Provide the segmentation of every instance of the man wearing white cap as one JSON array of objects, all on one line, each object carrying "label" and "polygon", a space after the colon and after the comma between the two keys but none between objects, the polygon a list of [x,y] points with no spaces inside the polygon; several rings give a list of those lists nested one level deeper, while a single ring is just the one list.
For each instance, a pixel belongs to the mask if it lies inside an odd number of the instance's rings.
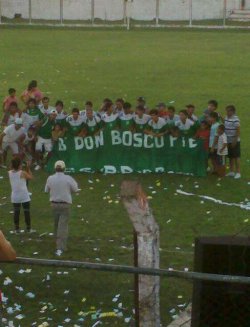
[{"label": "man wearing white cap", "polygon": [[25,138],[25,129],[23,126],[23,122],[21,118],[16,118],[14,124],[7,126],[1,134],[0,137],[0,154],[2,155],[3,152],[9,148],[10,148],[14,157],[19,156],[20,151],[20,147],[22,147],[22,144]]},{"label": "man wearing white cap", "polygon": [[70,176],[64,174],[65,168],[65,163],[62,161],[57,161],[55,164],[55,171],[56,173],[48,178],[46,184],[45,188],[45,192],[50,193],[50,200],[52,208],[54,219],[54,229],[56,240],[56,255],[60,256],[67,248],[68,228],[68,223],[70,211],[70,207],[72,203],[72,198],[71,194],[78,191],[78,186],[76,181]]}]

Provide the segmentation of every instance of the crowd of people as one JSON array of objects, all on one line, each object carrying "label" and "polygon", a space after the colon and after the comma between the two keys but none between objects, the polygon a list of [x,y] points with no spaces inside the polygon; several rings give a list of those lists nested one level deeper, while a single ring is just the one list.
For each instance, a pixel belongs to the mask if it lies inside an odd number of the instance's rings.
[{"label": "crowd of people", "polygon": [[[65,112],[63,100],[56,101],[55,105],[51,105],[49,97],[45,96],[38,88],[37,81],[32,80],[26,89],[18,99],[15,88],[9,88],[9,95],[3,100],[3,114],[2,124],[4,128],[0,136],[0,164],[2,168],[6,168],[8,148],[12,151],[12,155],[26,161],[37,170],[42,168],[52,153],[53,145],[59,138],[70,135],[83,137],[96,135],[107,128],[118,129],[122,131],[129,130],[136,133],[145,133],[157,137],[169,134],[175,137],[183,135],[204,140],[204,150],[208,155],[208,170],[220,176],[229,176],[237,179],[241,178],[240,167],[240,121],[236,113],[235,105],[228,105],[225,109],[225,116],[217,112],[218,104],[216,100],[208,101],[207,107],[203,112],[201,117],[196,117],[195,106],[191,104],[186,105],[184,109],[177,112],[174,106],[160,103],[152,109],[148,108],[144,97],[139,97],[134,107],[120,97],[114,101],[105,97],[99,109],[95,111],[92,101],[87,101],[84,108],[73,108],[70,113]],[[226,175],[226,157],[229,157],[229,171]]]},{"label": "crowd of people", "polygon": [[[65,111],[63,101],[59,100],[52,106],[49,98],[40,91],[36,81],[31,81],[19,99],[14,88],[9,88],[9,95],[3,100],[3,117],[2,121],[3,131],[0,135],[0,167],[7,168],[7,155],[9,148],[12,153],[11,168],[8,172],[12,191],[11,198],[14,210],[14,224],[15,234],[20,232],[19,220],[21,207],[24,211],[26,231],[31,233],[30,202],[30,196],[27,186],[28,181],[33,178],[32,167],[36,170],[40,170],[53,151],[53,145],[60,138],[68,136],[88,137],[98,135],[101,131],[117,129],[137,133],[143,133],[156,137],[161,137],[165,135],[176,137],[186,136],[203,140],[203,151],[207,153],[207,164],[213,174],[232,177],[236,179],[241,178],[240,169],[240,122],[234,105],[226,106],[224,116],[217,112],[218,104],[216,100],[208,101],[207,107],[203,112],[201,117],[196,116],[194,105],[190,104],[178,112],[172,104],[160,103],[152,109],[148,108],[144,97],[138,97],[134,110],[132,105],[119,97],[114,103],[111,99],[105,98],[99,110],[94,110],[93,102],[87,101],[84,108],[73,108],[69,114]],[[55,224],[56,248],[56,255],[61,255],[67,248],[69,209],[72,202],[71,193],[78,191],[78,186],[72,177],[64,174],[66,167],[64,161],[56,161],[55,166],[55,175],[49,177],[46,183],[45,191],[50,193],[50,198]],[[226,175],[226,157],[229,157],[229,171]]]}]

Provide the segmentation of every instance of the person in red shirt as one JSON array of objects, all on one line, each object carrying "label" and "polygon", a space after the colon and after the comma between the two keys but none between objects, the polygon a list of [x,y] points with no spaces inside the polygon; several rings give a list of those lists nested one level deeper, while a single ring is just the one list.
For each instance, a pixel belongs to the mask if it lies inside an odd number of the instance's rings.
[{"label": "person in red shirt", "polygon": [[18,100],[16,96],[16,90],[14,88],[10,88],[8,91],[9,96],[8,94],[7,98],[6,96],[3,102],[3,111],[6,113],[7,112],[9,108],[11,103],[16,103],[17,105],[18,101]]},{"label": "person in red shirt", "polygon": [[205,150],[207,153],[207,160],[208,162],[209,146],[209,142],[210,132],[209,125],[207,121],[202,121],[200,127],[197,131],[195,135],[195,138],[200,139],[202,139],[204,143],[203,145]]},{"label": "person in red shirt", "polygon": [[21,100],[26,104],[28,103],[29,99],[35,99],[37,105],[38,104],[41,102],[41,101],[43,97],[43,93],[39,90],[38,85],[36,80],[32,80],[28,85],[27,89],[23,92],[21,96]]},{"label": "person in red shirt", "polygon": [[167,107],[165,103],[160,103],[155,107],[158,109],[159,117],[161,117],[165,119],[168,115]]}]

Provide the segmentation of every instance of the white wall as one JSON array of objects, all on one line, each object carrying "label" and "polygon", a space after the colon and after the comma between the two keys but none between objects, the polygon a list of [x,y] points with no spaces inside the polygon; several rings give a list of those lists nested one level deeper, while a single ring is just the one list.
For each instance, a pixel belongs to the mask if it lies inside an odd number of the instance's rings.
[{"label": "white wall", "polygon": [[[91,19],[91,1],[94,1],[94,8],[95,18],[106,20],[122,20],[124,13],[124,0],[64,0],[64,8],[63,13],[65,19],[78,20],[84,20]],[[189,17],[189,0],[159,0],[159,18],[163,20],[187,20]],[[224,0],[193,0],[193,19],[215,19],[223,17],[223,4]],[[36,19],[57,20],[60,18],[60,0],[32,0],[32,18]],[[130,11],[132,19],[141,20],[153,20],[156,16],[156,0],[132,0]],[[29,14],[29,0],[0,0],[2,5],[2,15],[9,18],[13,18],[16,13],[20,13],[23,18],[28,18]],[[228,0],[228,11],[239,8],[240,6],[241,0]],[[248,3],[250,8],[250,0],[247,0]]]}]

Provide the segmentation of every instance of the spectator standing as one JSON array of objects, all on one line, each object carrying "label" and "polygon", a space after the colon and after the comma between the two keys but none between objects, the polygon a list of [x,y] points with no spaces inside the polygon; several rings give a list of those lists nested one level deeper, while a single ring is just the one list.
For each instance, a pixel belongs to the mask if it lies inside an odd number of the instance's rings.
[{"label": "spectator standing", "polygon": [[50,200],[52,208],[54,219],[54,231],[56,239],[56,255],[62,255],[63,251],[67,250],[68,228],[68,224],[70,213],[70,207],[72,203],[72,199],[71,192],[78,192],[78,186],[76,181],[70,176],[64,174],[65,169],[66,167],[64,161],[57,161],[55,164],[55,174],[49,177],[47,180],[45,188],[45,192],[50,193]]},{"label": "spectator standing", "polygon": [[227,176],[236,178],[237,179],[241,178],[240,167],[240,157],[241,153],[240,148],[240,121],[237,115],[236,114],[236,110],[235,106],[231,105],[230,105],[226,107],[226,112],[227,114],[224,121],[225,128],[225,132],[227,136],[228,146],[228,154],[230,167],[230,171],[227,175]]},{"label": "spectator standing", "polygon": [[11,202],[13,203],[14,211],[14,221],[15,231],[17,234],[20,233],[19,222],[20,212],[21,206],[23,207],[25,219],[26,227],[26,232],[31,232],[30,204],[30,196],[27,187],[27,181],[33,178],[29,163],[27,165],[26,171],[22,171],[22,163],[20,158],[14,158],[11,162],[12,168],[9,172],[9,178],[11,186]]}]

